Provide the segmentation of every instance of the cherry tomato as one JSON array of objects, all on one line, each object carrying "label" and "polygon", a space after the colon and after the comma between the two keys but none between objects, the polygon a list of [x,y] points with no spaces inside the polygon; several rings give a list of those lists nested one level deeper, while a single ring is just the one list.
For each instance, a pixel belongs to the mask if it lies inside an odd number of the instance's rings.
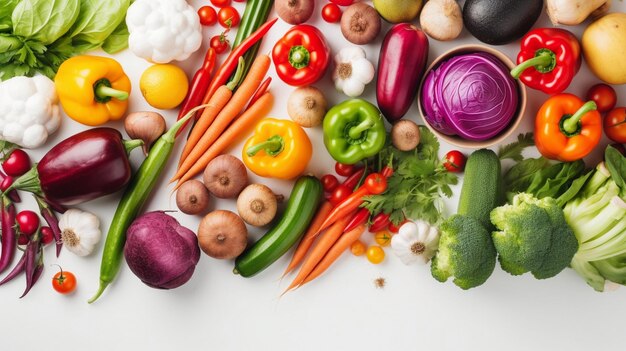
[{"label": "cherry tomato", "polygon": [[337,162],[335,165],[335,171],[338,175],[342,176],[347,177],[351,175],[355,172],[355,167],[354,165],[350,165]]},{"label": "cherry tomato", "polygon": [[376,173],[368,175],[365,179],[364,185],[371,194],[377,195],[382,193],[386,190],[387,186],[387,180],[383,175]]},{"label": "cherry tomato", "polygon": [[462,172],[464,169],[466,161],[466,158],[460,151],[454,150],[449,152],[445,156],[444,167],[450,172]]},{"label": "cherry tomato", "polygon": [[44,245],[46,245],[54,241],[54,235],[51,228],[47,226],[43,226],[40,230],[42,235],[41,240]]},{"label": "cherry tomato", "polygon": [[322,17],[326,22],[331,23],[336,23],[340,21],[342,16],[342,12],[338,5],[334,3],[327,3],[322,9]]},{"label": "cherry tomato", "polygon": [[221,7],[230,6],[231,2],[231,0],[210,0],[211,4],[217,7]]},{"label": "cherry tomato", "polygon": [[7,176],[0,184],[0,191],[4,192],[12,185],[14,181],[13,177],[9,176]]},{"label": "cherry tomato", "polygon": [[218,20],[219,24],[225,28],[235,27],[239,24],[240,20],[240,16],[238,12],[235,8],[231,6],[227,6],[220,9],[218,13]]},{"label": "cherry tomato", "polygon": [[342,184],[336,187],[336,188],[331,194],[329,201],[331,204],[336,205],[348,197],[352,194],[352,190],[346,186]]},{"label": "cherry tomato", "polygon": [[64,271],[59,265],[60,272],[56,273],[52,279],[52,285],[54,289],[58,292],[62,294],[66,294],[70,293],[75,290],[76,286],[76,278],[74,274],[70,272]]},{"label": "cherry tomato", "polygon": [[606,84],[596,84],[589,89],[587,93],[587,100],[593,100],[597,105],[597,109],[600,113],[604,113],[608,112],[614,108],[616,104],[617,100],[617,96],[615,90],[610,86]]},{"label": "cherry tomato", "polygon": [[221,54],[228,50],[229,46],[229,42],[223,33],[219,35],[213,36],[210,41],[210,47],[211,47],[215,50],[216,54]]},{"label": "cherry tomato", "polygon": [[378,264],[382,262],[383,261],[385,257],[385,253],[383,249],[379,246],[371,246],[367,249],[366,254],[367,260],[374,264]]},{"label": "cherry tomato", "polygon": [[325,191],[327,192],[331,192],[335,190],[339,184],[338,180],[335,176],[330,174],[326,174],[321,178],[321,182]]},{"label": "cherry tomato", "polygon": [[205,26],[211,26],[217,23],[217,13],[215,9],[209,6],[203,6],[198,10],[198,14],[200,18],[200,23]]},{"label": "cherry tomato", "polygon": [[377,244],[378,244],[382,247],[385,247],[390,245],[392,236],[388,231],[380,231],[376,233],[375,233],[374,237]]},{"label": "cherry tomato", "polygon": [[620,107],[612,110],[604,117],[603,126],[606,135],[610,139],[618,143],[626,143],[626,108]]},{"label": "cherry tomato", "polygon": [[19,234],[19,235],[17,239],[17,244],[23,246],[28,244],[29,240],[28,236],[24,234]]},{"label": "cherry tomato", "polygon": [[32,235],[36,232],[39,227],[40,223],[39,216],[35,212],[28,210],[24,210],[17,213],[16,217],[16,221],[19,227],[20,232],[28,236]]},{"label": "cherry tomato", "polygon": [[366,249],[366,248],[365,244],[361,241],[360,240],[356,240],[351,246],[350,249],[351,253],[355,256],[361,256],[365,253]]},{"label": "cherry tomato", "polygon": [[31,167],[31,163],[30,158],[27,153],[20,149],[14,149],[9,155],[2,163],[2,167],[7,175],[15,177],[19,177],[28,171]]},{"label": "cherry tomato", "polygon": [[354,2],[354,0],[330,0],[330,2],[336,4],[340,6],[348,6],[353,4]]}]

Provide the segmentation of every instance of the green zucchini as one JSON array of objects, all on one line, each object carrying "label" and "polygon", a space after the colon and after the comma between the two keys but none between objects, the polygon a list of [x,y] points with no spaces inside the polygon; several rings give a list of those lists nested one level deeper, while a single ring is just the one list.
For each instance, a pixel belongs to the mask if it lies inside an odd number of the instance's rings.
[{"label": "green zucchini", "polygon": [[502,192],[502,187],[501,164],[497,155],[492,150],[484,149],[476,151],[469,156],[465,167],[463,185],[461,191],[458,209],[459,214],[470,216],[478,220],[489,230],[493,229],[490,219],[490,212],[501,204],[503,199]]},{"label": "green zucchini", "polygon": [[234,272],[244,277],[250,277],[262,271],[281,257],[297,242],[306,231],[315,214],[323,194],[322,186],[319,180],[313,176],[302,176],[297,181],[293,188],[286,208],[280,221],[259,240],[236,259]]}]

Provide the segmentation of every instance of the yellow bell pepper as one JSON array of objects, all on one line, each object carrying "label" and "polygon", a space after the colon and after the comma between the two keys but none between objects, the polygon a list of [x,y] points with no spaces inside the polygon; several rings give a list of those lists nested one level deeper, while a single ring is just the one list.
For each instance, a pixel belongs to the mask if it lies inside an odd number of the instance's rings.
[{"label": "yellow bell pepper", "polygon": [[128,105],[128,98],[131,88],[131,84],[129,79],[118,62],[111,58],[103,57],[82,55],[73,57],[62,63],[55,78],[55,86],[63,109],[68,116],[80,123],[92,126],[100,125],[112,120],[118,120],[125,115]]},{"label": "yellow bell pepper", "polygon": [[244,145],[242,158],[244,163],[251,171],[260,176],[283,179],[292,179],[299,175],[305,170],[312,155],[312,145],[307,135],[301,126],[290,120],[281,120],[270,118],[266,118],[256,125],[254,134]]}]

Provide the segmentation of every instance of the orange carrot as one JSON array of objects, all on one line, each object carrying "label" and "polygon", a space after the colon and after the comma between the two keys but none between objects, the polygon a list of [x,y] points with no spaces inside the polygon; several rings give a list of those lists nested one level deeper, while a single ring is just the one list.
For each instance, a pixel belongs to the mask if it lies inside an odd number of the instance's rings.
[{"label": "orange carrot", "polygon": [[318,210],[314,219],[303,237],[297,247],[290,262],[283,275],[283,277],[293,271],[304,259],[307,253],[314,241],[315,235],[319,228],[334,206],[329,202],[325,200]]},{"label": "orange carrot", "polygon": [[211,146],[220,136],[233,120],[244,108],[249,99],[253,96],[255,92],[260,85],[270,66],[270,58],[266,55],[260,55],[254,61],[247,76],[227,104],[219,113],[213,122],[190,152],[170,182],[177,180],[190,170],[196,164],[201,155],[207,151]]},{"label": "orange carrot", "polygon": [[179,168],[184,161],[209,127],[211,125],[215,118],[232,97],[232,90],[225,85],[223,85],[212,95],[211,99],[208,103],[208,105],[203,111],[197,122],[194,126],[187,140],[184,148],[179,160]]},{"label": "orange carrot", "polygon": [[286,292],[293,289],[302,284],[307,277],[315,268],[327,253],[328,251],[342,235],[345,227],[350,220],[352,216],[347,216],[337,221],[324,232],[317,243],[310,252],[303,264],[298,274],[289,286],[285,291]]},{"label": "orange carrot", "polygon": [[362,224],[348,232],[343,234],[326,254],[322,260],[317,265],[314,269],[299,286],[301,286],[313,280],[322,274],[340,257],[342,253],[349,249],[352,244],[357,240],[358,240],[366,228],[366,224]]},{"label": "orange carrot", "polygon": [[202,154],[197,155],[197,161],[187,172],[182,175],[174,189],[175,190],[186,181],[203,171],[210,161],[221,154],[227,147],[232,145],[238,136],[240,136],[248,128],[254,125],[259,118],[263,117],[270,111],[273,101],[273,96],[269,91],[260,98],[224,131],[214,143]]}]

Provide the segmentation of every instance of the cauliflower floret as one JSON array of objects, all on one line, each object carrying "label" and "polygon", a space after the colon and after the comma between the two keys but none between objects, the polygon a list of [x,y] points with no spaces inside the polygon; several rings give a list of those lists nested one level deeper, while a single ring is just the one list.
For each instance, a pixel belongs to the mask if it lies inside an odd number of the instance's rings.
[{"label": "cauliflower floret", "polygon": [[174,60],[183,61],[200,48],[202,41],[202,35],[199,17],[194,9],[183,0],[137,0],[128,8],[126,20],[129,31],[129,48],[135,55],[154,63],[168,63]]},{"label": "cauliflower floret", "polygon": [[37,148],[45,143],[49,135],[53,133],[59,128],[61,117],[58,102],[58,98],[53,81],[44,76],[26,77],[19,76],[0,83],[0,139],[8,141],[26,148]]}]

